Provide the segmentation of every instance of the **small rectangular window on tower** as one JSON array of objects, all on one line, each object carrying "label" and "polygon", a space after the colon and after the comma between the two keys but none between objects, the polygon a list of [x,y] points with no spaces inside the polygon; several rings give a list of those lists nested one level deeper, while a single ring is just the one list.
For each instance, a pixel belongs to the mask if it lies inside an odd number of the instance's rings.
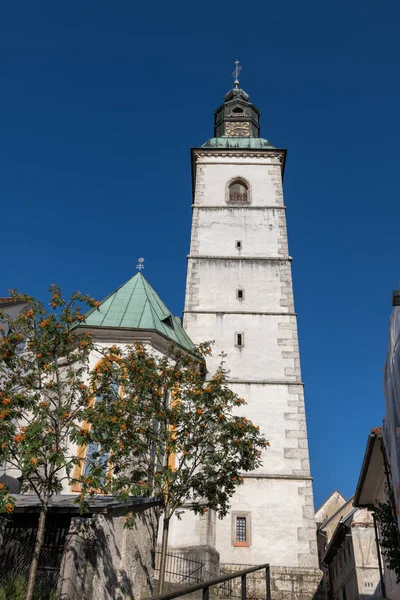
[{"label": "small rectangular window on tower", "polygon": [[240,241],[236,241],[236,249],[240,250],[241,248],[242,250],[242,242]]},{"label": "small rectangular window on tower", "polygon": [[237,299],[242,300],[244,299],[244,290],[242,289],[237,289]]},{"label": "small rectangular window on tower", "polygon": [[242,333],[235,333],[235,345],[239,347],[245,346],[244,345],[244,334]]}]

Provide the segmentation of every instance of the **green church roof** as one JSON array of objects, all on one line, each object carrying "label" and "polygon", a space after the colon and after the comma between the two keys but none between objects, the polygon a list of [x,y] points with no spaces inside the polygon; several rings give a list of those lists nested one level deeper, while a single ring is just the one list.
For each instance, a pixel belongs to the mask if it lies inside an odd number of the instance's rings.
[{"label": "green church roof", "polygon": [[215,148],[237,148],[260,149],[273,149],[275,148],[267,139],[263,138],[241,137],[219,137],[215,138],[211,138],[201,146],[204,148],[210,147]]},{"label": "green church roof", "polygon": [[179,318],[173,316],[169,310],[142,274],[138,273],[106,298],[100,304],[99,309],[92,309],[85,314],[85,326],[92,327],[127,328],[146,330],[154,330],[188,350],[194,350],[194,344],[183,329]]}]

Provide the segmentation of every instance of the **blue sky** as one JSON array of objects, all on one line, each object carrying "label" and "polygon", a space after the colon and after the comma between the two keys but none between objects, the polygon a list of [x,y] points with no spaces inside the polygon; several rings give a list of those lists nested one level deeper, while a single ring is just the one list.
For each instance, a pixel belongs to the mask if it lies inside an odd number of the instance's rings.
[{"label": "blue sky", "polygon": [[0,296],[13,286],[44,299],[48,284],[58,282],[68,294],[77,288],[101,299],[134,273],[139,255],[145,257],[145,275],[175,314],[182,313],[191,215],[190,147],[200,145],[213,134],[213,112],[231,86],[230,75],[237,57],[243,65],[241,84],[262,112],[262,135],[279,147],[289,148],[284,186],[299,326],[303,376],[305,382],[312,471],[317,505],[336,487],[348,497],[354,492],[369,430],[380,424],[383,416],[382,371],[387,345],[387,323],[391,308],[391,292],[400,282],[400,262],[398,257],[400,93],[398,28],[400,5],[394,1],[286,2],[170,3],[98,2],[21,2],[4,4],[0,22],[0,161],[1,269]]}]

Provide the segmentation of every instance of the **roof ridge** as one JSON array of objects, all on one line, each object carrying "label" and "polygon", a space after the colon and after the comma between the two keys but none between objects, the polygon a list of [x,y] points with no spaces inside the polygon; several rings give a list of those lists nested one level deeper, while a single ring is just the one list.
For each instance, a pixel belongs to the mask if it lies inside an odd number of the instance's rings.
[{"label": "roof ridge", "polygon": [[160,297],[155,291],[152,287],[150,283],[143,277],[144,281],[147,285],[144,285],[145,292],[150,301],[149,295],[153,296],[152,297],[158,305],[158,306],[162,312],[172,316],[172,314],[169,310],[168,308],[163,302]]},{"label": "roof ridge", "polygon": [[148,297],[146,295],[146,300],[143,309],[139,322],[139,326],[141,322],[141,320],[145,312],[145,309],[148,307],[149,310],[151,315],[152,325],[154,329],[157,329],[157,320],[157,315]]},{"label": "roof ridge", "polygon": [[[127,312],[130,301],[136,289],[139,279],[136,280],[136,275],[140,275],[139,271],[134,277],[130,279],[125,283],[129,283],[130,281],[134,281],[134,283],[133,288],[129,297],[129,299],[126,304],[125,310],[122,315],[120,319],[120,324],[122,323],[126,313]],[[114,294],[114,298],[113,302],[114,302],[118,289]]]},{"label": "roof ridge", "polygon": [[[100,301],[100,306],[104,304],[107,300],[117,293],[119,290],[136,277],[140,275],[141,275],[140,271],[127,280],[117,288],[114,290]],[[98,308],[94,307],[90,309],[85,313],[85,319],[86,319],[93,314],[93,312],[97,311],[99,307]]]},{"label": "roof ridge", "polygon": [[353,495],[340,507],[324,522],[321,524],[320,529],[324,529],[326,526],[346,505],[353,501],[354,495]]}]

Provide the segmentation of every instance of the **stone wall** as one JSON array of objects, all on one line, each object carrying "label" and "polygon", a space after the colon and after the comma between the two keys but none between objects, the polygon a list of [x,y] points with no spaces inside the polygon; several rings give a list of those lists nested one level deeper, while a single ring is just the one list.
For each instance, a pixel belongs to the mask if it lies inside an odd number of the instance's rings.
[{"label": "stone wall", "polygon": [[[204,580],[215,578],[220,575],[219,553],[213,548],[209,546],[202,546],[191,546],[175,549],[170,549],[167,551],[172,552],[177,551],[181,555],[189,559],[195,560],[204,563],[203,574]],[[193,583],[193,581],[188,583]]]},{"label": "stone wall", "polygon": [[[299,568],[271,567],[270,575],[271,579],[271,600],[317,600],[320,592],[319,587],[321,579],[321,572],[315,569]],[[265,571],[260,571],[247,576],[247,599],[255,599],[265,600],[266,594],[266,590]],[[232,581],[233,598],[241,597],[241,582],[239,578]],[[229,565],[226,564],[222,565],[224,572],[233,572],[248,568],[250,565]]]},{"label": "stone wall", "polygon": [[126,510],[116,510],[108,514],[99,514],[89,518],[72,518],[69,535],[61,571],[61,599],[66,600],[137,600],[151,596],[154,592],[153,579],[154,557],[157,529],[157,509],[153,507],[136,508],[136,526],[133,530],[124,528]]}]

